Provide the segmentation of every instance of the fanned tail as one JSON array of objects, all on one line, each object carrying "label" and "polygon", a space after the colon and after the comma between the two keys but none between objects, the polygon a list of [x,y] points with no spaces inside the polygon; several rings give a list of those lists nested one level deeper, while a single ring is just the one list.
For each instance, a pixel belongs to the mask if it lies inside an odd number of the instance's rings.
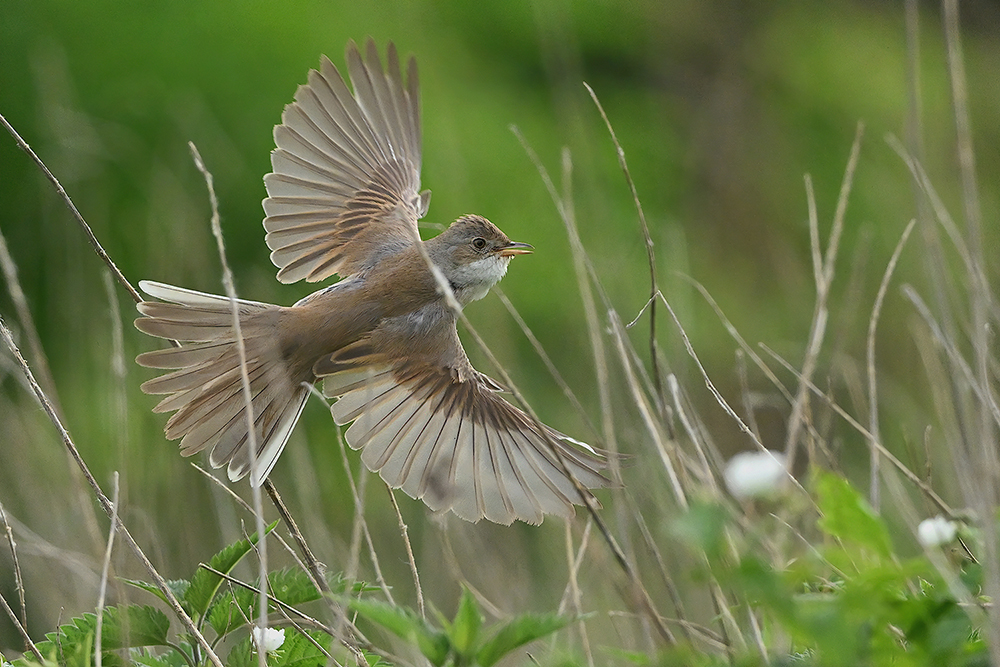
[{"label": "fanned tail", "polygon": [[[171,371],[142,384],[142,390],[149,394],[166,394],[165,398],[154,408],[155,412],[175,412],[165,426],[166,437],[172,440],[180,438],[180,453],[186,457],[211,447],[210,463],[216,468],[228,464],[228,476],[234,482],[252,471],[246,409],[230,299],[144,280],[139,285],[145,293],[159,301],[144,301],[136,307],[143,316],[135,321],[136,328],[150,335],[180,342],[181,346],[144,353],[136,357],[139,365]],[[288,440],[305,404],[308,390],[291,377],[278,348],[276,329],[280,307],[257,302],[238,300],[240,327],[245,347],[256,439],[256,471],[251,477],[251,484],[260,484],[268,475]]]}]

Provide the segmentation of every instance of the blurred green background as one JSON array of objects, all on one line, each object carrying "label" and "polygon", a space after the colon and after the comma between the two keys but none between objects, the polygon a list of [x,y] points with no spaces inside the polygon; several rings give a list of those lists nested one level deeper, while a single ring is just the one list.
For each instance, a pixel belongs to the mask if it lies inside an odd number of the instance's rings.
[{"label": "blurred green background", "polygon": [[[660,282],[712,377],[731,401],[740,402],[733,341],[682,274],[703,282],[748,342],[763,341],[799,364],[805,346],[814,298],[803,174],[813,178],[822,233],[828,229],[857,123],[866,127],[831,302],[834,316],[819,379],[844,391],[845,406],[866,418],[852,391],[863,371],[864,338],[876,288],[894,244],[917,209],[908,170],[884,139],[915,140],[907,125],[912,112],[903,3],[835,2],[512,1],[508,2],[83,2],[7,0],[0,16],[0,110],[56,174],[124,274],[219,293],[221,283],[204,182],[191,160],[186,142],[196,143],[215,179],[228,251],[241,296],[289,305],[314,287],[278,285],[263,242],[261,206],[274,124],[322,53],[340,67],[346,42],[371,36],[419,58],[424,134],[423,183],[434,192],[428,222],[446,224],[467,211],[481,213],[537,252],[515,262],[502,286],[595,422],[599,422],[596,374],[565,231],[540,177],[509,126],[517,126],[558,183],[564,146],[573,159],[573,200],[581,237],[615,309],[626,322],[636,316],[650,295],[646,250],[632,201],[609,136],[582,83],[599,95],[625,151],[655,246]],[[240,534],[241,515],[161,436],[165,417],[149,412],[156,401],[137,389],[151,374],[130,360],[157,343],[134,331],[132,304],[120,288],[114,317],[100,264],[51,186],[7,136],[0,136],[0,221],[43,343],[67,423],[101,483],[120,471],[124,519],[167,577],[189,576],[197,563]],[[0,501],[15,520],[34,636],[94,604],[101,545],[91,526],[92,502],[77,492],[59,441],[1,353],[0,377]],[[556,608],[565,578],[563,528],[559,521],[509,528],[430,519],[423,505],[399,496],[430,600],[447,610],[456,603],[458,569],[503,611]],[[320,556],[333,570],[344,569],[354,512],[329,413],[312,403],[273,476]],[[1000,182],[1000,15],[996,1],[962,4],[967,75],[987,248],[996,248]],[[920,3],[918,118],[925,167],[951,213],[961,221],[960,188],[939,6]],[[920,447],[930,396],[911,341],[912,309],[893,288],[886,302],[878,349],[887,446],[899,452]],[[572,435],[595,441],[495,295],[466,311],[543,420]],[[623,479],[652,524],[663,523],[672,505],[661,474],[644,465],[653,452],[620,378],[613,377],[619,444],[636,460]],[[748,445],[706,392],[661,308],[658,325],[665,366],[677,374],[707,428],[727,454]],[[387,577],[405,602],[413,597],[395,519],[380,481],[370,477],[366,510]],[[924,287],[921,241],[915,237],[902,259],[898,280]],[[845,429],[834,437],[848,466],[862,471],[867,451],[858,435]],[[782,448],[785,405],[758,414],[768,446]],[[16,600],[7,551],[1,550],[0,591]],[[124,378],[115,373],[114,327],[123,327]],[[647,319],[632,330],[633,343],[648,364]],[[599,557],[584,565],[581,580],[609,578]],[[20,332],[7,289],[0,291],[0,315]],[[0,617],[0,648],[16,650],[20,642]],[[451,538],[458,562],[447,565],[440,555],[445,534]],[[751,373],[751,388],[776,398],[765,379]],[[129,556],[116,559],[121,572],[137,574]],[[480,353],[469,350],[479,369],[495,375]],[[600,496],[612,508],[618,491]]]}]

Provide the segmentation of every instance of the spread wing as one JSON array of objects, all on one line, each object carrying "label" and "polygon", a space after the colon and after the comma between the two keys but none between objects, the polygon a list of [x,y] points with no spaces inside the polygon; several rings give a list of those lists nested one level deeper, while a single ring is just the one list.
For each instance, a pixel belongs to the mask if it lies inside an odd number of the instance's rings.
[{"label": "spread wing", "polygon": [[362,461],[394,488],[402,488],[409,496],[422,500],[433,510],[452,510],[461,518],[475,522],[482,518],[508,525],[515,519],[538,524],[546,513],[571,518],[575,505],[583,502],[566,469],[586,488],[608,486],[611,482],[599,473],[608,465],[602,453],[536,421],[501,397],[499,384],[473,369],[465,355],[456,332],[452,328],[451,351],[460,360],[449,367],[426,360],[392,361],[388,356],[375,353],[369,341],[362,341],[318,362],[314,369],[324,380],[324,393],[339,400],[331,407],[336,424],[353,423],[346,432],[347,442],[355,449],[362,449]]},{"label": "spread wing", "polygon": [[281,282],[320,281],[335,274],[350,275],[412,244],[417,238],[417,220],[426,213],[430,192],[419,193],[421,150],[417,68],[414,58],[409,59],[407,80],[404,84],[397,52],[392,42],[388,46],[387,67],[384,71],[374,42],[369,38],[365,60],[353,40],[348,44],[346,57],[353,95],[334,65],[324,56],[319,71],[310,71],[307,85],[299,86],[293,103],[284,108],[282,123],[274,129],[276,148],[272,153],[273,172],[264,177],[268,198],[264,200],[266,239]]}]

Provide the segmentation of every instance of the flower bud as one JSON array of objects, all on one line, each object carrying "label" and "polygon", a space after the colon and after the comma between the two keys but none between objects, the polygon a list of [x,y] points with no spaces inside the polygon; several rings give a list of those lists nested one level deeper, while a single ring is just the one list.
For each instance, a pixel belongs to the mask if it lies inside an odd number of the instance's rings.
[{"label": "flower bud", "polygon": [[284,641],[285,637],[285,629],[265,628],[254,626],[252,630],[253,636],[257,644],[263,652],[267,653],[272,652],[280,648]]},{"label": "flower bud", "polygon": [[939,515],[935,517],[923,520],[919,525],[917,531],[917,537],[920,544],[926,548],[931,548],[943,546],[952,542],[955,538],[957,531],[957,524]]},{"label": "flower bud", "polygon": [[723,475],[726,486],[734,498],[744,500],[769,495],[780,489],[787,480],[788,476],[785,456],[779,452],[768,450],[742,452],[732,457],[726,465]]}]

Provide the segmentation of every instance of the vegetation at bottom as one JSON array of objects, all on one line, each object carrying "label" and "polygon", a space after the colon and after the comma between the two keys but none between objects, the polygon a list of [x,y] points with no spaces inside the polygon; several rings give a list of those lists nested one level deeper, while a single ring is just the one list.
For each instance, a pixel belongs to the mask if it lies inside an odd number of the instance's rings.
[{"label": "vegetation at bottom", "polygon": [[[982,631],[986,601],[982,593],[981,537],[964,525],[955,540],[926,555],[898,558],[887,526],[842,476],[814,469],[806,492],[796,502],[817,524],[811,547],[789,562],[774,562],[768,533],[779,518],[765,509],[788,497],[757,500],[753,518],[734,515],[734,508],[717,502],[699,501],[671,523],[679,545],[702,560],[690,574],[695,580],[724,592],[731,605],[719,614],[753,620],[757,644],[709,652],[704,645],[725,640],[707,628],[675,627],[676,642],[655,654],[603,649],[597,661],[638,665],[814,665],[818,666],[895,665],[990,665]],[[553,635],[576,623],[588,623],[587,617],[553,613],[524,613],[488,626],[473,593],[464,588],[452,620],[434,609],[432,622],[412,608],[378,599],[379,588],[328,574],[326,600],[339,613],[328,626],[309,614],[306,607],[319,605],[323,595],[304,569],[280,569],[267,574],[268,624],[281,630],[280,641],[264,650],[269,667],[302,667],[341,664],[388,665],[406,663],[420,656],[436,667],[490,667],[512,652]],[[91,667],[100,653],[101,665],[196,666],[212,664],[176,618],[151,605],[128,604],[104,608],[100,649],[97,645],[97,616],[91,613],[72,619],[34,645],[42,660],[28,653],[13,662],[14,667]],[[258,542],[256,534],[224,548],[186,580],[169,581],[170,589],[227,667],[254,667],[262,644],[255,630],[259,590],[253,582],[240,582],[227,576]],[[586,665],[583,657],[563,650],[541,661],[543,665]],[[130,584],[165,602],[163,594],[152,583],[129,580]],[[928,554],[946,562],[943,568],[934,567]]]}]

